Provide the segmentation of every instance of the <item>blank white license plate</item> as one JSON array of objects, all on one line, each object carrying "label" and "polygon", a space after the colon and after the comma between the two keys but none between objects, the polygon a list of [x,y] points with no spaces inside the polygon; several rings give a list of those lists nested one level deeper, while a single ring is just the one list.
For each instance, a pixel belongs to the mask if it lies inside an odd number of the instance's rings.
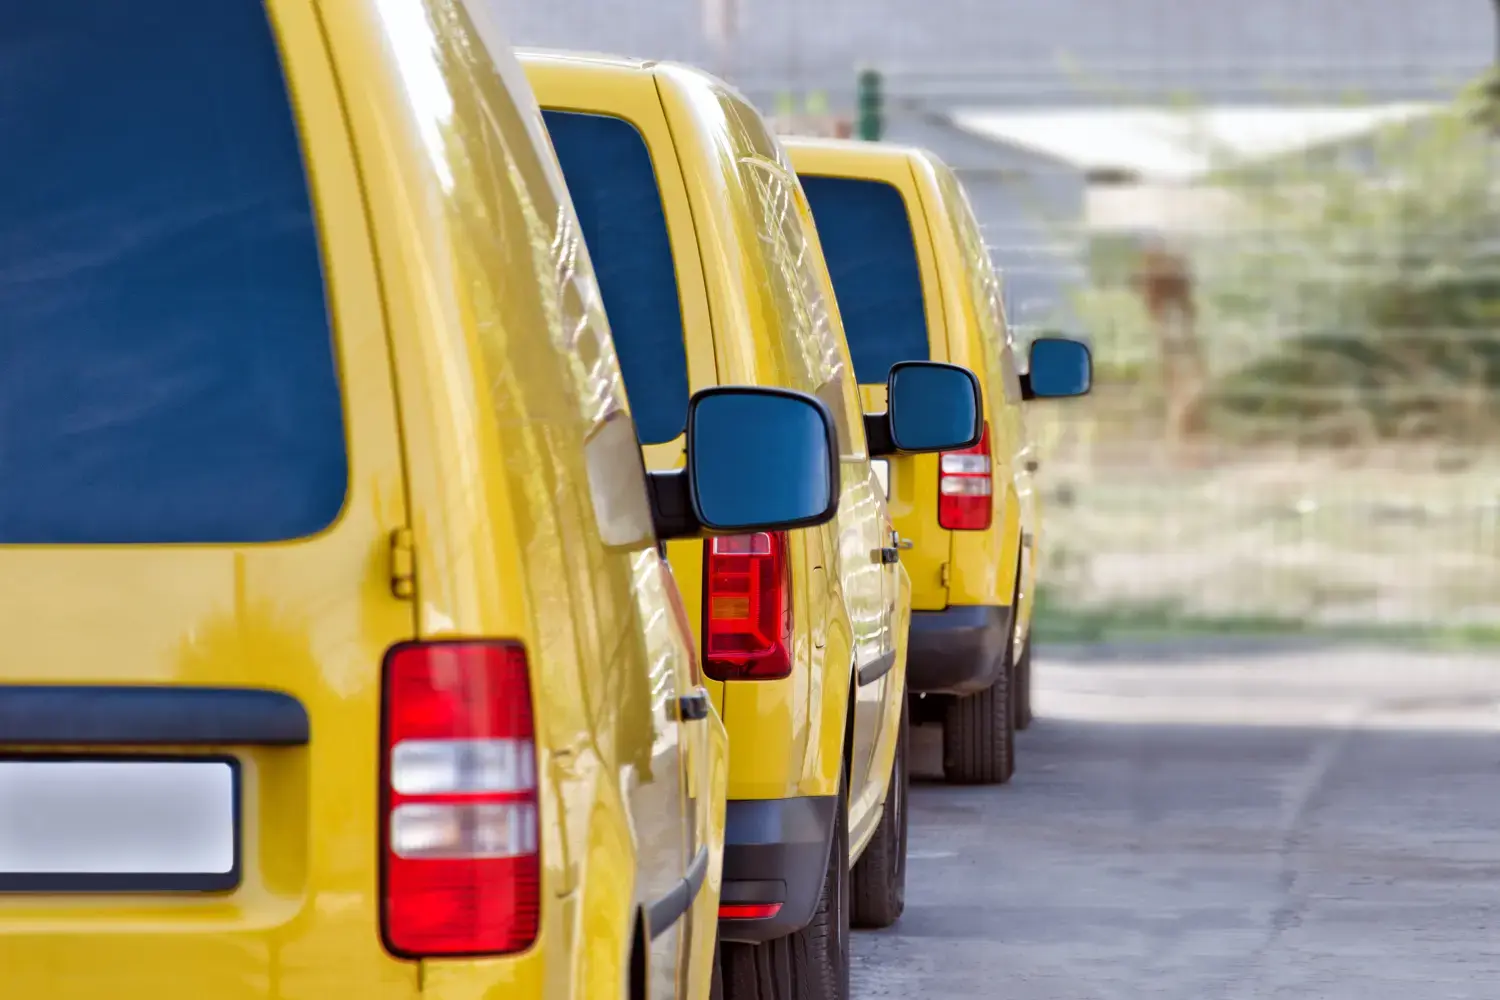
[{"label": "blank white license plate", "polygon": [[238,765],[227,759],[166,760],[40,759],[0,759],[0,891],[73,892],[221,891],[234,888],[240,880],[238,818]]},{"label": "blank white license plate", "polygon": [[888,460],[882,459],[873,459],[871,464],[880,483],[886,497],[889,498],[890,493],[889,476],[889,465]]}]

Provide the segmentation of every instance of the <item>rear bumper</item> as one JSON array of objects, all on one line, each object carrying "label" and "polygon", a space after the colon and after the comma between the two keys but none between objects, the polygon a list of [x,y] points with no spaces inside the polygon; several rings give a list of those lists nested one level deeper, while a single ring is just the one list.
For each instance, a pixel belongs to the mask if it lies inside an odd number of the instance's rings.
[{"label": "rear bumper", "polygon": [[909,691],[920,693],[970,694],[987,688],[995,682],[1003,668],[1013,625],[1013,608],[1004,606],[953,606],[941,611],[917,611],[912,613],[908,645],[907,684]]},{"label": "rear bumper", "polygon": [[727,802],[725,847],[720,905],[781,903],[779,911],[769,919],[722,919],[719,924],[720,940],[759,944],[794,933],[811,923],[821,894],[835,822],[836,796],[762,800],[734,800]]}]

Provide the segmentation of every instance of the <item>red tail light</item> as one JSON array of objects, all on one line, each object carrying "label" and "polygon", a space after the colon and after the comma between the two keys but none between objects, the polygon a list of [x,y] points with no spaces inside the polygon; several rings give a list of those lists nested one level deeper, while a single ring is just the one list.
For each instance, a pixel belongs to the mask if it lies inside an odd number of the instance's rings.
[{"label": "red tail light", "polygon": [[939,526],[951,530],[983,530],[990,527],[993,513],[992,500],[993,487],[988,425],[986,421],[979,442],[971,448],[943,453],[940,457],[939,506]]},{"label": "red tail light", "polygon": [[729,904],[721,904],[719,908],[719,919],[766,919],[776,916],[782,907],[782,903]]},{"label": "red tail light", "polygon": [[787,557],[787,539],[785,533],[760,533],[749,535],[714,538],[705,542],[704,593],[704,672],[716,681],[782,679],[790,674],[792,621],[790,563]]},{"label": "red tail light", "polygon": [[502,954],[525,950],[537,936],[539,910],[538,804],[533,714],[525,649],[517,643],[477,641],[401,645],[387,655],[384,680],[383,936],[389,950],[404,957]]}]

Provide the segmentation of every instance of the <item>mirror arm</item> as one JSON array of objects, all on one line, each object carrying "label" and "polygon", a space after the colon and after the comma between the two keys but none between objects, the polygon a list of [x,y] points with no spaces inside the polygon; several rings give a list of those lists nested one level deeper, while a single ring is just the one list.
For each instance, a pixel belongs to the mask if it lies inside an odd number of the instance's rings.
[{"label": "mirror arm", "polygon": [[889,411],[877,413],[867,413],[863,415],[863,420],[868,453],[871,458],[880,458],[895,455],[897,451],[891,431]]},{"label": "mirror arm", "polygon": [[1023,401],[1029,401],[1036,398],[1032,385],[1029,372],[1019,374],[1019,378],[1021,389],[1021,396]]},{"label": "mirror arm", "polygon": [[651,471],[647,477],[653,523],[658,539],[663,542],[674,539],[699,537],[703,528],[694,512],[690,497],[688,476],[685,468],[669,471]]}]

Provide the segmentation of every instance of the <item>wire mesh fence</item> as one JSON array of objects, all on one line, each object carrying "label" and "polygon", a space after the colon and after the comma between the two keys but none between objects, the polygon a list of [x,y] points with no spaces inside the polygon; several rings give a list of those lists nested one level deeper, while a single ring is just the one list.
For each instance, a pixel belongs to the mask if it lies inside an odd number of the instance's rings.
[{"label": "wire mesh fence", "polygon": [[1005,282],[1007,315],[1020,343],[1044,329],[1086,337],[1095,348],[1099,386],[1088,401],[1036,405],[1029,418],[1043,456],[1045,588],[1039,625],[1044,636],[1100,635],[1119,629],[1387,630],[1488,640],[1500,626],[1500,208],[1490,95],[1475,88],[1495,58],[1499,9],[1486,0],[1005,0],[556,0],[547,5],[505,0],[511,30],[521,45],[595,49],[695,62],[723,74],[793,129],[821,120],[846,131],[856,110],[856,71],[874,66],[883,82],[884,137],[931,147],[962,176]]}]

